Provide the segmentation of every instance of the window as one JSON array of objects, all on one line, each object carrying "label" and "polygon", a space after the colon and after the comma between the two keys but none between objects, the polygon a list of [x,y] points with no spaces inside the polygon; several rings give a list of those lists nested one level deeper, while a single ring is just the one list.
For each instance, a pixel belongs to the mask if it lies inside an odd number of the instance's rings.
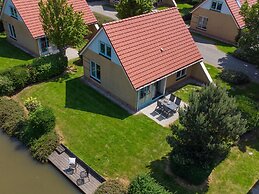
[{"label": "window", "polygon": [[222,8],[223,2],[219,1],[212,0],[214,1],[212,1],[211,10],[219,11],[220,12]]},{"label": "window", "polygon": [[48,51],[49,43],[48,38],[45,37],[40,39],[40,44],[41,52],[44,53]]},{"label": "window", "polygon": [[10,6],[10,8],[11,16],[17,19],[18,17],[17,10],[12,6]]},{"label": "window", "polygon": [[100,42],[100,54],[110,59],[111,57],[111,47],[103,42]]},{"label": "window", "polygon": [[90,76],[94,79],[99,82],[101,81],[101,75],[100,66],[94,62],[92,60],[90,63]]},{"label": "window", "polygon": [[178,71],[176,75],[176,80],[178,80],[186,76],[186,69],[181,69],[183,70]]},{"label": "window", "polygon": [[199,16],[198,22],[198,26],[197,27],[201,29],[206,30],[207,28],[208,18],[207,17]]},{"label": "window", "polygon": [[9,30],[9,35],[11,38],[16,39],[16,34],[14,26],[10,24],[8,24]]},{"label": "window", "polygon": [[141,89],[140,91],[140,95],[139,98],[142,99],[147,96],[150,92],[150,86],[146,86],[146,87]]}]

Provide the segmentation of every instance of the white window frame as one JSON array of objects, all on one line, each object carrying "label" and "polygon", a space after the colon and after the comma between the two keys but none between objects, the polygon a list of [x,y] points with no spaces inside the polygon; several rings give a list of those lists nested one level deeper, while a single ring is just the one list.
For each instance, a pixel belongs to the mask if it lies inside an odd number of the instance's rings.
[{"label": "white window frame", "polygon": [[186,77],[187,73],[187,68],[185,68],[181,70],[176,72],[176,80],[179,80],[185,77]]},{"label": "white window frame", "polygon": [[[204,30],[207,30],[208,18],[208,17],[203,16],[199,16],[198,19],[198,23],[197,28]],[[200,21],[201,19],[201,23]]]},{"label": "white window frame", "polygon": [[[99,82],[101,82],[101,66],[96,63],[97,62],[91,61],[90,62],[90,77]],[[98,79],[97,69],[99,66],[100,76]],[[94,70],[93,71],[92,64],[94,66]]]},{"label": "white window frame", "polygon": [[12,6],[10,6],[11,17],[16,18],[14,19],[18,19],[18,14],[16,8]]},{"label": "white window frame", "polygon": [[[213,0],[211,6],[211,8],[209,9],[216,11],[221,12],[223,4],[223,2],[218,0]],[[216,5],[215,8],[212,7],[213,3],[217,4]],[[218,9],[218,6],[221,5],[220,9]]]},{"label": "white window frame", "polygon": [[[111,46],[101,41],[100,40],[99,47],[99,53],[104,56],[110,59],[111,59],[112,51]],[[101,50],[101,45],[103,44],[105,48],[104,47],[105,51],[103,53]],[[108,49],[110,49],[110,55],[108,55]]]},{"label": "white window frame", "polygon": [[11,38],[16,40],[16,32],[14,26],[12,24],[8,24],[9,31],[9,35]]}]

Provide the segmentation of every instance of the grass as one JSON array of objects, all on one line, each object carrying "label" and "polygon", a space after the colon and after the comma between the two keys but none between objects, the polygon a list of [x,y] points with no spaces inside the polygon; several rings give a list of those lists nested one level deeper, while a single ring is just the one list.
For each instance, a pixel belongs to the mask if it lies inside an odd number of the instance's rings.
[{"label": "grass", "polygon": [[65,143],[70,149],[91,166],[103,175],[107,177],[114,178],[118,177],[125,178],[132,178],[142,172],[147,172],[149,163],[160,158],[168,153],[170,149],[165,140],[170,131],[168,128],[163,128],[143,115],[130,115],[122,109],[89,87],[82,83],[80,77],[82,74],[82,67],[78,67],[79,71],[76,74],[67,76],[56,80],[34,86],[21,92],[18,97],[23,101],[27,98],[31,96],[35,97],[42,102],[42,104],[50,107],[54,110],[57,120],[57,128],[63,134]]},{"label": "grass", "polygon": [[194,92],[200,89],[202,87],[198,86],[189,84],[185,86],[173,93],[176,96],[180,98],[185,102],[188,103],[189,99],[189,97],[190,93]]},{"label": "grass", "polygon": [[96,12],[93,12],[97,20],[99,25],[102,26],[102,24],[114,21],[114,19],[109,17]]},{"label": "grass", "polygon": [[159,6],[158,5],[157,10],[164,10],[170,8],[167,6]]},{"label": "grass", "polygon": [[27,64],[31,62],[33,58],[33,57],[19,49],[7,42],[6,37],[4,34],[0,34],[0,59],[1,63],[0,67],[0,71],[2,71],[8,68],[23,64]]},{"label": "grass", "polygon": [[188,15],[193,8],[193,5],[186,3],[177,3],[177,8],[178,6],[179,12],[180,12],[182,16],[187,15]]}]

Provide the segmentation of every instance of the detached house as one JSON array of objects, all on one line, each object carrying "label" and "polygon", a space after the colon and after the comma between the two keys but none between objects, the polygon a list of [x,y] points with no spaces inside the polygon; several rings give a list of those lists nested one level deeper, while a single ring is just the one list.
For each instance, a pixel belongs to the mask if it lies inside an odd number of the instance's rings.
[{"label": "detached house", "polygon": [[[5,0],[4,3],[0,19],[2,20],[7,36],[8,41],[20,48],[35,56],[40,56],[48,54],[56,51],[55,46],[51,45],[48,41],[47,37],[45,36],[41,21],[39,8],[38,4],[39,0]],[[97,32],[97,21],[95,17],[91,11],[86,1],[84,0],[67,0],[73,7],[75,11],[82,12],[85,22],[89,27],[92,32]]]},{"label": "detached house", "polygon": [[122,103],[135,112],[141,109],[164,96],[169,89],[181,82],[191,78],[196,79],[204,83],[209,83],[212,81],[202,61],[202,57],[197,48],[176,7],[174,7],[169,9],[157,12],[150,13],[105,24],[103,26],[81,52],[84,68],[84,77],[89,85],[113,97],[118,102]]},{"label": "detached house", "polygon": [[[236,39],[239,35],[241,29],[245,27],[245,23],[242,16],[240,14],[240,9],[245,0],[205,0],[198,6],[192,11],[192,17],[190,26],[191,30],[206,35],[211,36],[215,38],[223,41],[232,43],[236,43]],[[250,6],[256,2],[256,0],[247,0]]]}]

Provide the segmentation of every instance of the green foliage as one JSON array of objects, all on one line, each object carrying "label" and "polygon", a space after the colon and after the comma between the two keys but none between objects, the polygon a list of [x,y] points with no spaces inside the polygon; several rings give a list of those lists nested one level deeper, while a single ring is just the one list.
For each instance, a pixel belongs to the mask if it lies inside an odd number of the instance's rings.
[{"label": "green foliage", "polygon": [[164,189],[166,188],[164,188],[160,185],[149,175],[140,175],[132,181],[130,185],[128,190],[128,194],[170,194],[169,192]]},{"label": "green foliage", "polygon": [[239,112],[234,98],[229,97],[225,89],[214,86],[212,84],[201,89],[199,93],[196,92],[191,94],[189,100],[189,104],[190,105],[179,111],[179,124],[172,127],[172,136],[167,140],[173,149],[171,156],[172,162],[182,165],[195,165],[207,168],[215,164],[223,156],[228,153],[231,145],[238,140],[239,136],[246,131],[246,121],[241,118],[241,113]]},{"label": "green foliage", "polygon": [[244,17],[244,19],[246,26],[241,32],[241,36],[238,42],[239,44],[239,50],[242,54],[243,52],[244,57],[250,61],[252,61],[256,64],[259,65],[259,43],[258,45],[259,39],[259,1],[250,7],[246,0],[246,2],[242,5],[240,14]]},{"label": "green foliage", "polygon": [[55,131],[51,131],[47,133],[42,135],[39,139],[34,140],[32,144],[31,145],[30,150],[32,154],[33,158],[34,158],[43,163],[48,161],[48,157],[55,149],[58,145],[59,144],[59,140],[58,136]]},{"label": "green foliage", "polygon": [[83,13],[74,11],[72,5],[68,5],[68,0],[49,0],[45,1],[41,0],[39,3],[40,13],[42,20],[44,32],[52,43],[57,46],[57,47],[64,56],[66,47],[75,47],[79,46],[84,39],[84,37],[90,33],[87,26],[84,21],[83,17]]},{"label": "green foliage", "polygon": [[62,74],[65,70],[68,64],[67,58],[60,54],[55,54],[57,55],[52,55],[35,59],[34,59],[32,64],[30,64],[28,68],[30,69],[31,78],[31,82],[39,82],[47,80],[55,76]]},{"label": "green foliage", "polygon": [[26,142],[24,143],[30,144],[37,139],[38,139],[43,135],[53,130],[55,126],[55,117],[53,112],[51,109],[44,107],[42,107],[33,112],[29,115],[28,124],[24,132],[23,137],[22,139]]},{"label": "green foliage", "polygon": [[34,112],[38,109],[42,107],[41,103],[37,100],[37,98],[30,97],[26,99],[24,103],[24,104],[26,108],[29,112]]},{"label": "green foliage", "polygon": [[14,135],[19,134],[20,130],[24,127],[23,126],[25,119],[24,112],[22,108],[20,107],[18,103],[11,99],[10,99],[3,97],[1,98],[0,99],[0,129],[1,129],[9,135]]},{"label": "green foliage", "polygon": [[13,82],[6,76],[1,76],[0,74],[0,96],[8,95],[12,94],[14,90],[13,86]]},{"label": "green foliage", "polygon": [[250,82],[250,80],[248,76],[242,72],[231,70],[229,70],[225,69],[221,72],[220,77],[222,80],[232,84],[239,85],[246,84]]},{"label": "green foliage", "polygon": [[23,88],[27,85],[28,85],[30,78],[30,73],[26,65],[20,65],[22,66],[18,66],[8,69],[7,70],[2,72],[1,75],[8,77],[10,81],[11,80],[12,81],[14,90],[16,90],[16,91]]},{"label": "green foliage", "polygon": [[153,5],[154,1],[152,0],[120,0],[120,1],[116,6],[116,10],[118,13],[118,17],[121,18],[121,19],[130,17],[140,15],[146,13],[151,12],[153,8]]},{"label": "green foliage", "polygon": [[106,193],[113,194],[127,194],[127,188],[120,182],[116,180],[109,180],[105,182],[100,186],[98,188],[95,192],[95,194],[108,194]]}]

